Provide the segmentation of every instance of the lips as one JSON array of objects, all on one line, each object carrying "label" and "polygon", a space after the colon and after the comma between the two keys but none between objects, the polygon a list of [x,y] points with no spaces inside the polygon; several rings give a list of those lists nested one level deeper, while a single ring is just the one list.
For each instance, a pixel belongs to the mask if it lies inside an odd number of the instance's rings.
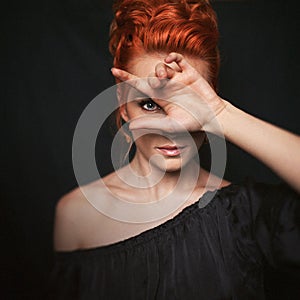
[{"label": "lips", "polygon": [[163,145],[165,146],[157,147],[156,146],[156,150],[162,154],[166,156],[170,156],[172,157],[180,155],[185,147],[173,145]]}]

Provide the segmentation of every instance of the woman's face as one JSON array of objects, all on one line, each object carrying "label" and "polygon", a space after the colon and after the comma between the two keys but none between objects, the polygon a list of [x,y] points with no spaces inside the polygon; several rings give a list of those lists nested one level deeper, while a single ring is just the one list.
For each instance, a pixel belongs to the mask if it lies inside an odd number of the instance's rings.
[{"label": "woman's face", "polygon": [[[140,137],[136,138],[135,132],[132,132],[136,146],[136,153],[135,157],[139,162],[148,166],[151,158],[151,166],[171,172],[178,171],[195,157],[198,153],[198,151],[203,142],[205,136],[205,132],[187,133],[170,133],[155,131],[147,131],[142,134],[140,132],[136,132]],[[129,96],[130,100],[120,110],[122,118],[127,122],[133,119],[145,116],[151,116],[159,114],[165,114],[163,110],[155,103],[155,99],[146,98],[144,99],[138,98],[134,100],[136,98]],[[154,69],[157,64],[162,62],[166,55],[162,53],[146,54],[134,57],[130,62],[129,72],[141,78],[147,77],[154,73]],[[207,68],[203,62],[196,58],[185,58],[202,76],[206,77]],[[158,121],[158,130],[159,128],[159,119]]]}]

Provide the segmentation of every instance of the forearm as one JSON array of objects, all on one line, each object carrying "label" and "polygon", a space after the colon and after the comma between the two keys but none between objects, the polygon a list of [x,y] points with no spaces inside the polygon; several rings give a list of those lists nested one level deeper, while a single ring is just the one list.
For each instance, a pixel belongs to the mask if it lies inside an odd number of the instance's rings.
[{"label": "forearm", "polygon": [[223,111],[217,118],[222,128],[225,138],[245,151],[257,158],[265,164],[284,180],[300,193],[300,137],[294,134],[268,123],[248,114],[228,103]]}]

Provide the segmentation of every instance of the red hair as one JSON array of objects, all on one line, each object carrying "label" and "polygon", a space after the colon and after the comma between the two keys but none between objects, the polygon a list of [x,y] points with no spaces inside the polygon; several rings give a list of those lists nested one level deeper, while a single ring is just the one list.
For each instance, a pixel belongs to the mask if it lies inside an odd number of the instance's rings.
[{"label": "red hair", "polygon": [[139,0],[135,1],[129,0],[117,0],[113,7],[115,17],[111,24],[109,49],[114,58],[114,66],[122,69],[127,70],[131,58],[135,56],[139,51],[152,52],[178,52],[182,54],[196,57],[207,63],[208,71],[208,81],[216,91],[220,59],[217,45],[219,36],[216,14],[207,0]]}]

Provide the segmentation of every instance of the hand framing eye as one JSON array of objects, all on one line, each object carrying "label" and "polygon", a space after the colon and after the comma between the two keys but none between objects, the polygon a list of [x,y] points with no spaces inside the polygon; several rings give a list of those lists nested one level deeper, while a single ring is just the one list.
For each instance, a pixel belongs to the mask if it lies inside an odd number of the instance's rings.
[{"label": "hand framing eye", "polygon": [[167,132],[182,131],[184,127],[189,132],[204,130],[212,131],[209,126],[211,122],[225,107],[225,103],[215,92],[209,84],[199,72],[191,65],[186,60],[181,54],[175,53],[170,53],[164,60],[156,65],[152,74],[146,78],[140,78],[123,70],[112,68],[113,75],[122,81],[125,81],[133,87],[149,97],[160,107],[164,110],[165,114],[157,116],[147,115],[130,121],[130,130],[145,129],[159,129]]}]

